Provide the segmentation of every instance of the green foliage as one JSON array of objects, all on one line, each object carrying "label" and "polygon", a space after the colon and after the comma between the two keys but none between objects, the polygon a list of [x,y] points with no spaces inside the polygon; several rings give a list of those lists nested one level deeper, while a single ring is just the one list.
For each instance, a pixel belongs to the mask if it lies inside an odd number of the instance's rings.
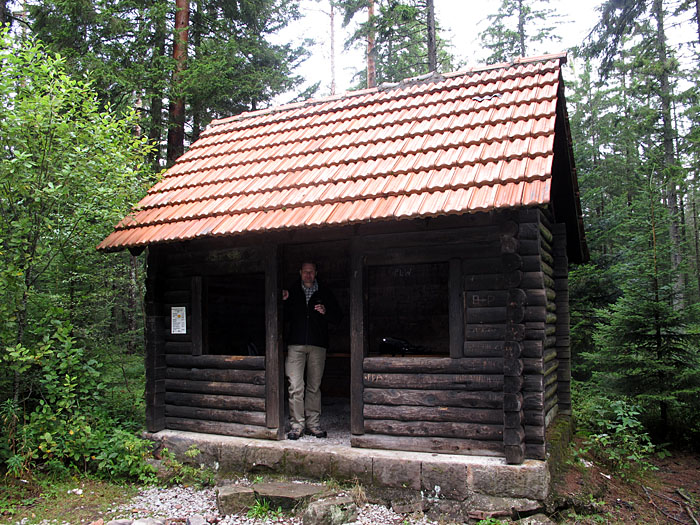
[{"label": "green foliage", "polygon": [[485,62],[491,64],[510,61],[519,56],[527,56],[531,53],[531,44],[549,41],[561,41],[560,37],[554,33],[556,25],[546,25],[559,17],[554,10],[546,7],[548,0],[502,0],[497,12],[487,16],[488,26],[480,35],[483,47],[491,52]]},{"label": "green foliage", "polygon": [[185,453],[186,460],[183,462],[179,461],[168,449],[164,449],[161,453],[162,460],[165,474],[160,478],[168,484],[179,485],[193,485],[199,488],[213,485],[215,481],[215,474],[211,469],[201,465],[197,465],[194,460],[202,453],[195,445],[191,445]]},{"label": "green foliage", "polygon": [[[119,290],[128,289],[129,265],[105,264],[94,248],[143,190],[144,162],[149,149],[146,139],[134,135],[135,113],[119,116],[102,107],[89,82],[75,79],[65,73],[65,58],[48,53],[40,43],[11,36],[4,30],[0,35],[0,269],[0,417],[2,418],[0,463],[10,476],[26,475],[36,468],[58,478],[78,472],[140,477],[148,475],[143,450],[132,435],[121,430],[106,393],[113,385],[106,382],[102,357],[123,341],[117,335],[126,324],[115,304]],[[96,458],[116,449],[133,449],[136,457],[125,455],[125,466],[98,471]]]},{"label": "green foliage", "polygon": [[280,506],[277,510],[272,509],[270,501],[266,499],[261,499],[263,500],[256,499],[255,504],[250,508],[246,514],[248,518],[264,520],[267,519],[277,519],[283,516],[283,512]]},{"label": "green foliage", "polygon": [[654,468],[648,459],[656,450],[640,418],[641,413],[639,408],[625,400],[605,397],[597,390],[586,388],[579,384],[574,390],[575,394],[574,401],[575,415],[580,433],[584,434],[584,445],[579,454],[590,454],[603,463],[615,473],[623,477],[629,477]]},{"label": "green foliage", "polygon": [[[370,20],[360,23],[357,30],[349,37],[346,46],[365,47],[369,35],[373,33],[375,41],[374,49],[377,84],[400,81],[404,79],[429,73],[427,39],[427,8],[424,0],[388,1],[375,0],[375,16]],[[437,63],[439,71],[451,71],[453,67],[453,56],[448,52],[446,43],[439,35],[439,27],[436,27]],[[355,16],[367,9],[367,2],[353,0],[337,2],[344,13],[344,25],[348,25]],[[357,76],[359,87],[366,87],[366,68],[362,68]]]}]

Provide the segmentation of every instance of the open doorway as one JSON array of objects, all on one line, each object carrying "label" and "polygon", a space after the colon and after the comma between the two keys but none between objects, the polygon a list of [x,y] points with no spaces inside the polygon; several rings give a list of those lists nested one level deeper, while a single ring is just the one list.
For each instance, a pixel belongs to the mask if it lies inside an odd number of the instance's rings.
[{"label": "open doorway", "polygon": [[[317,280],[332,291],[343,313],[342,319],[337,324],[329,324],[329,346],[327,350],[324,373],[321,386],[322,398],[321,426],[328,432],[328,440],[336,444],[350,444],[350,346],[349,301],[349,245],[347,241],[328,242],[285,246],[283,259],[282,278],[283,288],[287,289],[293,286],[300,286],[299,270],[303,262],[314,262],[317,266]],[[288,384],[285,378],[285,420],[288,421]],[[317,439],[308,436],[301,439]],[[288,328],[285,323],[285,333]]]}]

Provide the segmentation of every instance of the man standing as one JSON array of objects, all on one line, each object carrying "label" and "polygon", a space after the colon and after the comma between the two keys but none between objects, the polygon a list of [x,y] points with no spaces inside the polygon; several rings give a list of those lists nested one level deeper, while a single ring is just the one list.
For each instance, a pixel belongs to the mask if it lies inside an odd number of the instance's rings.
[{"label": "man standing", "polygon": [[320,387],[325,365],[326,350],[328,346],[328,322],[338,322],[342,316],[341,310],[332,292],[317,281],[317,269],[315,263],[303,262],[300,271],[300,282],[288,290],[282,290],[285,321],[288,325],[286,341],[288,352],[286,362],[286,374],[289,381],[289,406],[291,429],[287,436],[290,440],[296,440],[305,432],[318,438],[325,438],[328,434],[320,427],[321,401]]}]

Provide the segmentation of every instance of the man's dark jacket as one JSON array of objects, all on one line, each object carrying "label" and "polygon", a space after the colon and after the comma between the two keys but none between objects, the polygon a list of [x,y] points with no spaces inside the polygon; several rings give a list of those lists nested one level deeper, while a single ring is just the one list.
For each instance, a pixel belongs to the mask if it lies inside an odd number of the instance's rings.
[{"label": "man's dark jacket", "polygon": [[[328,322],[337,323],[342,317],[342,312],[335,297],[330,290],[317,280],[318,289],[311,297],[307,306],[305,294],[302,288],[301,279],[289,289],[289,295],[284,304],[284,317],[287,328],[286,341],[287,345],[311,345],[328,348]],[[325,316],[314,310],[314,306],[319,304],[323,304],[327,310]]]}]

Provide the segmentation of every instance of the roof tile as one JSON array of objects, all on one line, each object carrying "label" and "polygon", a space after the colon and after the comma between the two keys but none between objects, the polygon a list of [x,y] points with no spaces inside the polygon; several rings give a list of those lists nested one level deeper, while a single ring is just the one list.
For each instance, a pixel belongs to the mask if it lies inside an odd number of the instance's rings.
[{"label": "roof tile", "polygon": [[472,212],[497,208],[548,204],[550,197],[557,98],[562,54],[519,60],[515,63],[490,66],[484,70],[453,73],[423,81],[408,81],[386,89],[378,88],[248,113],[213,122],[152,188],[132,213],[125,217],[98,247],[104,250],[217,235],[308,227]]}]

